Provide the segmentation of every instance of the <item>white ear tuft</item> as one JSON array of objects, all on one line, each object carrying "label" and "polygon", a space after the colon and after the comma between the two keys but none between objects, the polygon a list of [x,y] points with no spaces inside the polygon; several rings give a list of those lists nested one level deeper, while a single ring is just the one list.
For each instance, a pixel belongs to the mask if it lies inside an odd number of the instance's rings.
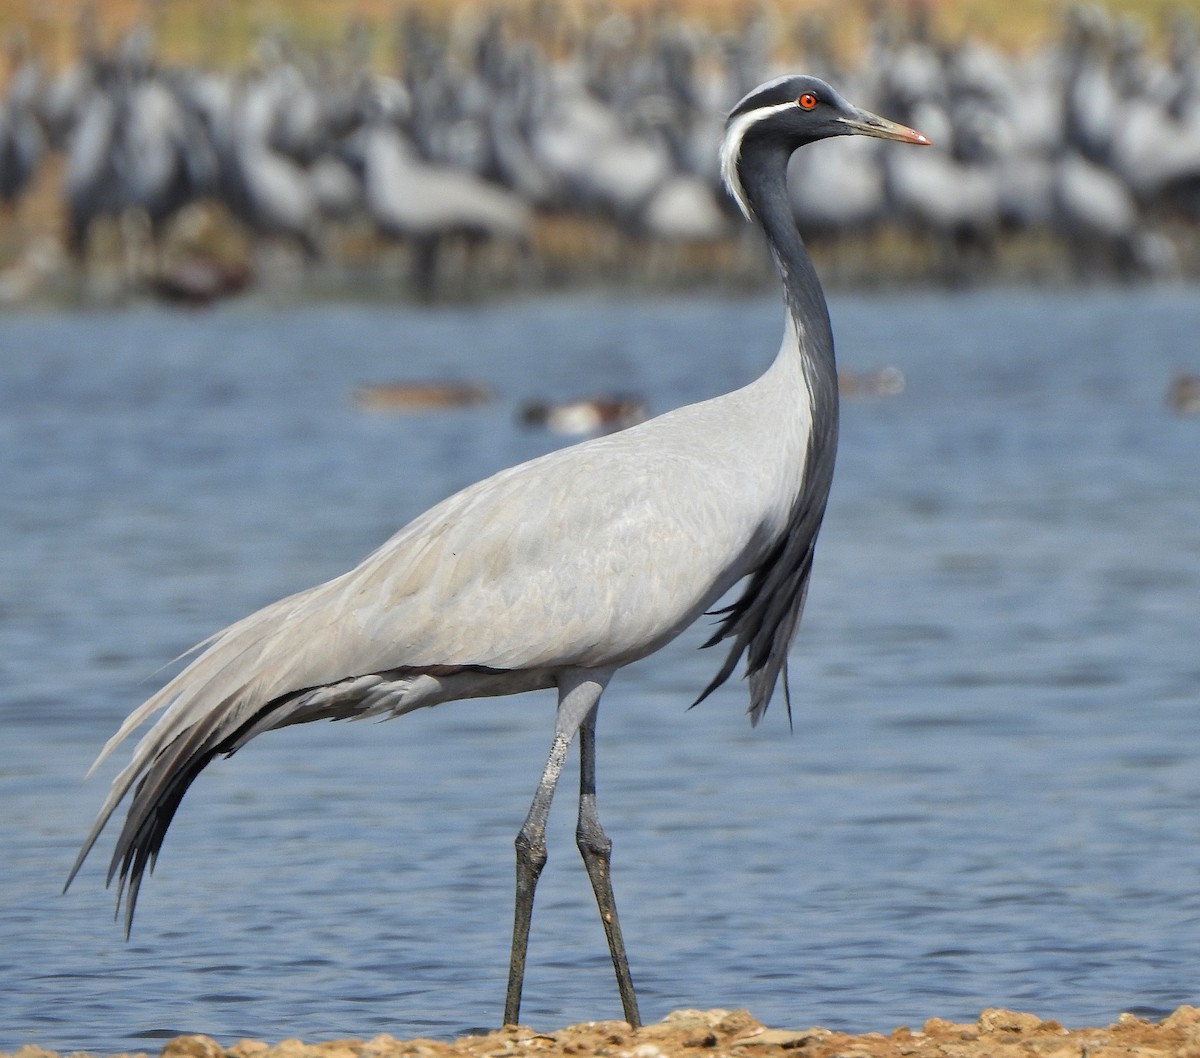
[{"label": "white ear tuft", "polygon": [[739,165],[744,137],[754,125],[796,105],[792,100],[747,111],[729,121],[720,149],[720,162],[722,179],[728,191],[747,220],[752,220],[752,210],[746,198],[739,171]]}]

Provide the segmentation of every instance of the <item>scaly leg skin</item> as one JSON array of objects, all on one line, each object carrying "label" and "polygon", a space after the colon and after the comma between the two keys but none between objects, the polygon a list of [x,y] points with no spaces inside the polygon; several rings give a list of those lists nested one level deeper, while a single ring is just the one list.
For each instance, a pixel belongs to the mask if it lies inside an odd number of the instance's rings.
[{"label": "scaly leg skin", "polygon": [[504,1017],[504,1025],[518,1024],[535,889],[546,859],[545,827],[553,795],[571,742],[586,717],[591,716],[594,725],[595,710],[600,697],[612,674],[612,670],[578,670],[562,674],[559,683],[559,697],[554,736],[550,752],[526,819],[516,838],[516,886],[513,939]]},{"label": "scaly leg skin", "polygon": [[597,710],[593,708],[586,716],[580,730],[580,798],[576,840],[592,884],[608,943],[626,1021],[635,1029],[640,1027],[641,1021],[619,922],[611,880],[610,862],[612,844],[601,827],[596,806],[595,767],[595,726]]}]

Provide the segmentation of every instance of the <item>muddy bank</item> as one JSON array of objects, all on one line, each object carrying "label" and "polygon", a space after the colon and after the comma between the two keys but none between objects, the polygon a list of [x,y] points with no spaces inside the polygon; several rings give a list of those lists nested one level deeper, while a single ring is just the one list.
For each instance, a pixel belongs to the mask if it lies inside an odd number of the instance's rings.
[{"label": "muddy bank", "polygon": [[[875,1032],[855,1035],[818,1028],[783,1029],[764,1026],[747,1011],[678,1011],[636,1032],[620,1021],[592,1022],[546,1032],[520,1026],[446,1042],[424,1039],[400,1040],[385,1034],[369,1040],[351,1039],[314,1043],[291,1039],[272,1044],[244,1039],[227,1048],[204,1035],[180,1036],[165,1043],[160,1058],[506,1058],[527,1055],[549,1058],[596,1055],[600,1058],[672,1058],[676,1056],[728,1058],[939,1058],[1152,1058],[1200,1058],[1200,1008],[1184,1005],[1158,1023],[1123,1013],[1107,1027],[1070,1029],[1034,1014],[988,1008],[972,1023],[954,1023],[934,1016],[918,1027],[899,1027],[887,1035]],[[57,1053],[27,1046],[11,1054],[13,1058],[50,1058]]]}]

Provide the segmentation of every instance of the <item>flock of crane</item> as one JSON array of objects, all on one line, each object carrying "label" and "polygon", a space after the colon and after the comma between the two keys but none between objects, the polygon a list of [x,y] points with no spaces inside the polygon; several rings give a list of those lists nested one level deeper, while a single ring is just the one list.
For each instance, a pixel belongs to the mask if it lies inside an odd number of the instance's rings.
[{"label": "flock of crane", "polygon": [[[89,238],[105,220],[158,249],[189,209],[217,210],[254,247],[289,245],[297,259],[337,261],[350,245],[399,246],[415,289],[429,293],[495,272],[553,282],[563,249],[598,231],[623,248],[714,246],[736,240],[740,228],[721,186],[713,151],[726,111],[744,92],[783,65],[827,77],[870,106],[928,132],[934,151],[888,152],[869,139],[840,140],[794,160],[790,193],[801,230],[836,262],[839,246],[873,247],[880,231],[904,231],[924,249],[905,266],[946,282],[990,274],[1012,233],[1029,234],[1070,272],[1135,277],[1194,271],[1200,219],[1200,55],[1195,24],[1180,16],[1162,56],[1146,45],[1137,27],[1085,6],[1069,11],[1058,39],[1031,53],[1009,56],[978,41],[940,43],[922,22],[877,20],[856,62],[837,59],[816,22],[784,30],[777,19],[751,17],[734,33],[661,16],[608,16],[579,32],[546,4],[521,19],[482,9],[444,29],[409,13],[398,21],[393,69],[370,63],[371,42],[361,29],[324,55],[300,55],[280,37],[265,38],[245,69],[191,68],[159,62],[150,32],[137,29],[110,48],[85,42],[76,61],[54,70],[28,46],[13,45],[0,114],[0,201],[14,207],[43,173],[57,185],[68,261],[88,262]],[[161,252],[151,255],[161,291],[199,299],[243,286],[253,275],[245,261],[215,270],[192,255],[166,272]]]}]

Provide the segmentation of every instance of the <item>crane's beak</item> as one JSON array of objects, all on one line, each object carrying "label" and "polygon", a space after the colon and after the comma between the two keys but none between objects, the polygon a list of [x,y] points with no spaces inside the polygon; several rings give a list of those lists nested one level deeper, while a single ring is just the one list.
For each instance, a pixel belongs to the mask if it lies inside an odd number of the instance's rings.
[{"label": "crane's beak", "polygon": [[853,134],[893,140],[918,145],[929,145],[931,141],[925,135],[906,126],[863,110],[858,110],[852,115],[837,118]]}]

